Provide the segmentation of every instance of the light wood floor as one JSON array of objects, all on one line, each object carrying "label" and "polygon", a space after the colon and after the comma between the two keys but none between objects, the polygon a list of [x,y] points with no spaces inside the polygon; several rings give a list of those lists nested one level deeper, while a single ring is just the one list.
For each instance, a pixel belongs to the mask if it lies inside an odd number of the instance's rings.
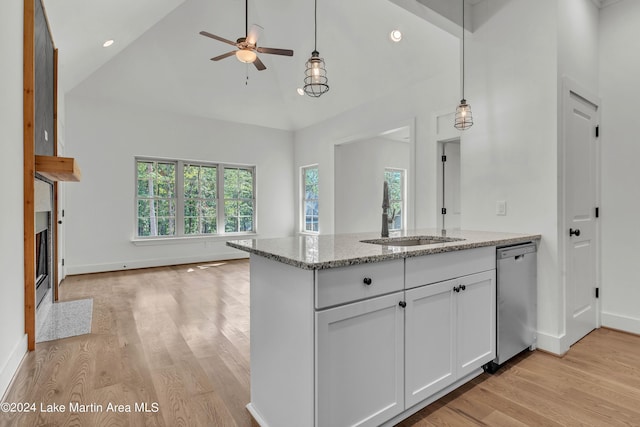
[{"label": "light wood floor", "polygon": [[[33,402],[38,406],[35,413],[14,414],[0,413],[0,426],[256,426],[245,408],[249,398],[249,262],[243,260],[68,277],[61,288],[61,301],[93,297],[94,309],[92,334],[39,344],[36,351],[28,354],[5,398],[5,402]],[[523,354],[492,376],[484,374],[405,421],[399,426],[640,426],[640,337],[600,328],[573,346],[565,357],[559,358],[540,352]],[[102,411],[83,413],[43,413],[39,406],[56,403],[67,405],[71,402],[102,405]],[[136,403],[158,403],[159,412],[134,412]],[[131,412],[106,412],[109,403],[131,405]]]}]

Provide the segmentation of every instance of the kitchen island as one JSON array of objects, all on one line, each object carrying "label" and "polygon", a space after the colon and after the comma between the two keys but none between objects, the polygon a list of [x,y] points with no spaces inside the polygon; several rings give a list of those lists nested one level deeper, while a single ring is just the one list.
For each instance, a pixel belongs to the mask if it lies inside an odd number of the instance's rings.
[{"label": "kitchen island", "polygon": [[495,358],[496,326],[496,247],[540,240],[540,235],[465,231],[414,230],[382,239],[375,233],[311,236],[229,241],[227,245],[250,253],[251,285],[251,401],[246,407],[262,427],[363,426],[393,425],[480,374],[484,365]]}]

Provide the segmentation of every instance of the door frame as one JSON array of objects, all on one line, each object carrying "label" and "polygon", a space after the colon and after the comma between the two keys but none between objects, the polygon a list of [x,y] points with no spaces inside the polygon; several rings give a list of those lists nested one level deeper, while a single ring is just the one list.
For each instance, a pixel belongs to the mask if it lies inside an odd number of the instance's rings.
[{"label": "door frame", "polygon": [[[570,313],[568,306],[569,301],[567,291],[567,249],[569,245],[569,237],[566,231],[568,227],[566,216],[567,209],[565,196],[568,192],[566,185],[566,123],[569,112],[569,97],[573,93],[583,98],[597,107],[597,123],[601,122],[602,101],[595,93],[583,87],[567,76],[563,76],[561,84],[559,132],[558,145],[558,174],[559,178],[558,187],[558,252],[560,281],[562,288],[563,303],[562,307],[563,321],[563,329],[561,333],[560,353],[564,354],[572,344],[569,340],[567,331]],[[595,157],[595,207],[599,207],[601,203],[601,148],[602,134],[596,138]],[[595,286],[601,290],[601,222],[596,219],[595,228]],[[596,328],[601,327],[601,301],[598,297],[596,301]]]},{"label": "door frame", "polygon": [[461,181],[462,170],[461,169],[461,155],[462,148],[460,135],[452,138],[437,140],[437,172],[436,181],[437,185],[436,194],[437,203],[436,201],[437,216],[436,227],[441,230],[444,230],[446,225],[446,219],[443,218],[442,209],[446,207],[444,202],[446,182],[444,178],[444,168],[446,167],[440,158],[445,154],[444,150],[447,144],[452,143],[457,143],[460,148],[460,159],[458,167],[460,172],[458,179]]}]

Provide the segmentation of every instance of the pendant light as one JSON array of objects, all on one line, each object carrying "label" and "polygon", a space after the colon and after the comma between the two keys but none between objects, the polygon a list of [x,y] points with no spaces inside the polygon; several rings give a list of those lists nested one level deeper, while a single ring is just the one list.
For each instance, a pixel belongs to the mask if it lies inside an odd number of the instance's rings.
[{"label": "pendant light", "polygon": [[462,99],[456,109],[454,127],[459,130],[465,130],[469,128],[473,125],[473,119],[470,105],[466,101],[464,94],[465,66],[465,14],[465,0],[462,0],[462,56],[461,65],[462,63],[461,72],[461,85]]},{"label": "pendant light", "polygon": [[319,97],[329,90],[328,81],[326,74],[324,59],[319,57],[319,53],[317,50],[317,0],[314,0],[314,26],[315,30],[314,37],[314,49],[306,63],[305,76],[303,90],[308,96],[315,97]]}]

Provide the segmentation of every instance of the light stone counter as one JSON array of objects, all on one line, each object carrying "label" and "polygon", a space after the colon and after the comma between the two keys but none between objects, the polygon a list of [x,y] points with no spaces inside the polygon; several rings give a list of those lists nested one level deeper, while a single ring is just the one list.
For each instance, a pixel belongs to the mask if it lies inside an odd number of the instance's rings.
[{"label": "light stone counter", "polygon": [[[412,257],[491,246],[505,246],[524,242],[540,240],[541,235],[495,232],[454,230],[449,230],[445,233],[447,238],[463,239],[464,240],[416,246],[389,246],[360,242],[363,240],[380,239],[379,233],[362,233],[331,235],[301,235],[297,237],[281,238],[236,240],[227,242],[228,246],[307,270],[316,270],[396,259]],[[390,233],[390,237],[421,236],[442,236],[441,231],[434,229],[420,229],[396,233]]]}]

